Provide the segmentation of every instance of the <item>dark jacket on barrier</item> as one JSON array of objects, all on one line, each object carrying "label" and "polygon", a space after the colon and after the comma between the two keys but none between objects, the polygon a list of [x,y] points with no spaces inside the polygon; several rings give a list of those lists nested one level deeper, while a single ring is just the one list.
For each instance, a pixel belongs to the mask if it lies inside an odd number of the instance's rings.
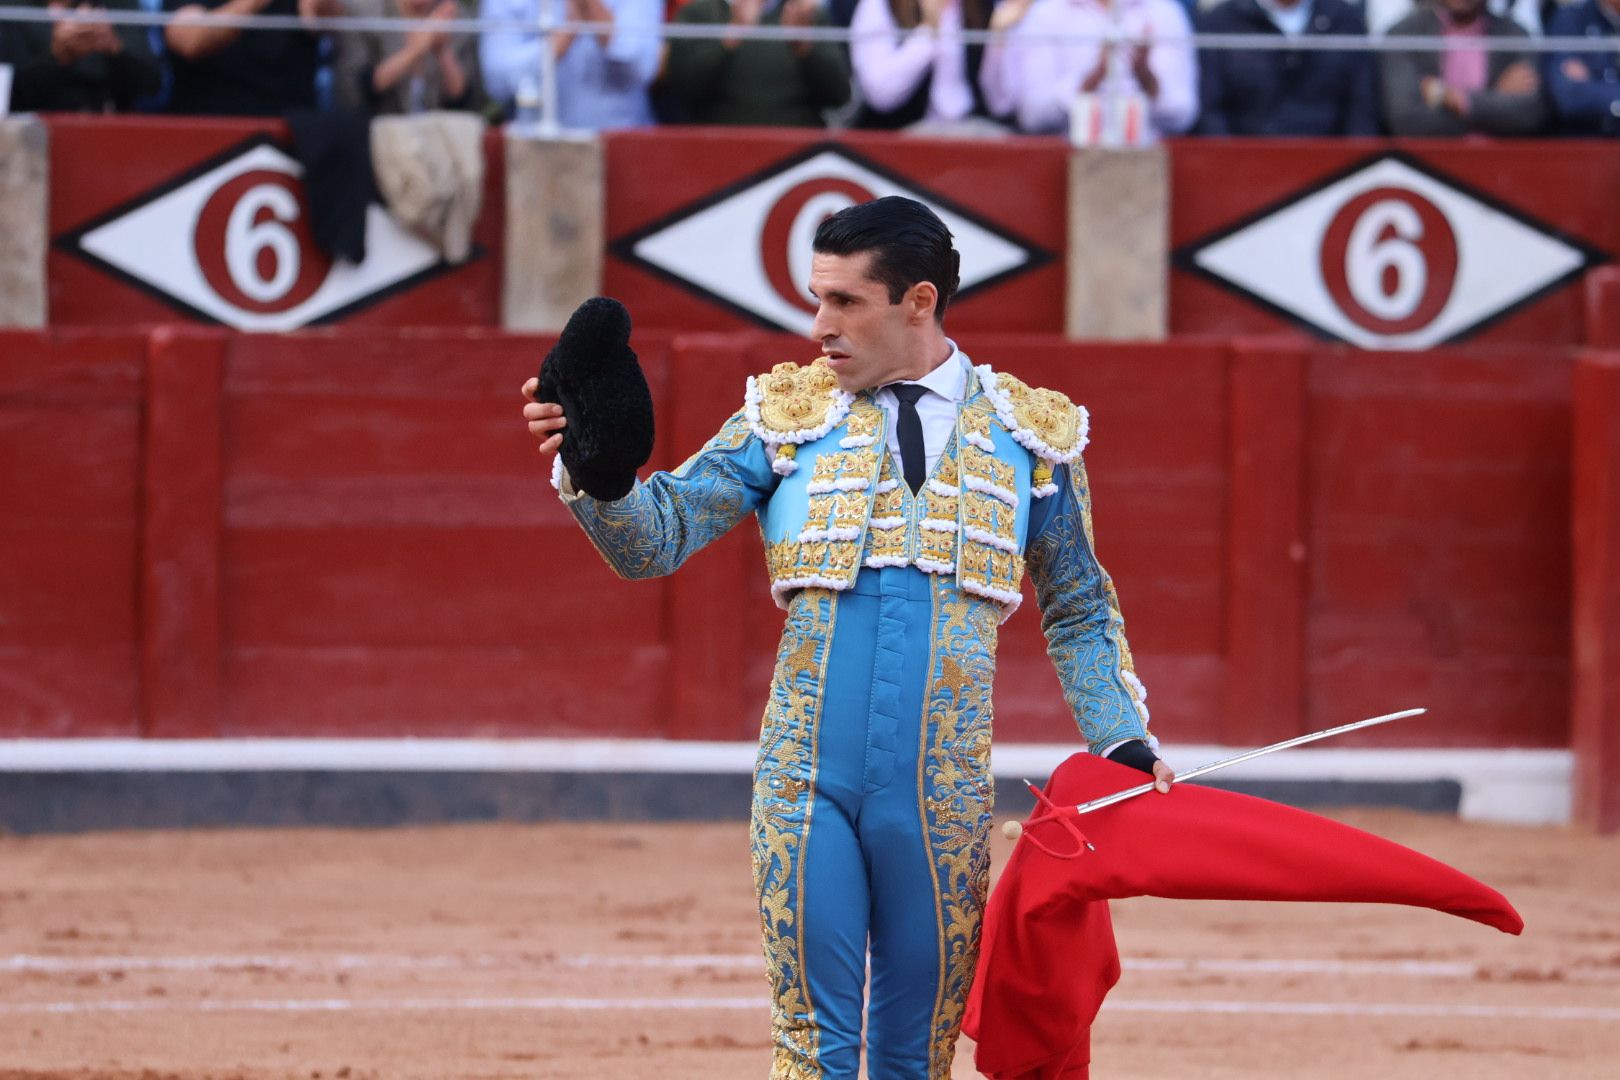
[{"label": "dark jacket on barrier", "polygon": [[[145,28],[130,26],[106,27],[94,35],[76,33],[64,25],[60,48],[53,48],[58,26],[50,23],[14,23],[0,27],[0,62],[14,66],[14,80],[10,107],[13,112],[56,111],[100,112],[128,110],[137,99],[155,94],[161,87],[163,73],[151,50]],[[139,8],[135,0],[107,0],[101,5],[109,10],[131,11]]]},{"label": "dark jacket on barrier", "polygon": [[378,200],[370,150],[370,116],[358,110],[341,109],[328,112],[297,110],[286,115],[295,157],[304,171],[303,178],[308,204],[308,222],[313,240],[324,253],[358,264],[366,258],[366,221],[369,205]]},{"label": "dark jacket on barrier", "polygon": [[[1546,55],[1543,60],[1543,80],[1552,105],[1556,133],[1572,135],[1601,135],[1620,136],[1620,46],[1604,52],[1573,53],[1561,52]],[[1620,38],[1620,4],[1606,9],[1602,0],[1586,0],[1581,5],[1561,8],[1547,23],[1546,32],[1548,37]]]},{"label": "dark jacket on barrier", "polygon": [[[1350,52],[1205,50],[1199,55],[1202,113],[1197,129],[1200,134],[1258,136],[1374,135],[1379,133],[1373,66],[1369,54]],[[1256,0],[1227,0],[1199,19],[1199,31],[1210,34],[1283,34]],[[1312,6],[1304,33],[1312,36],[1331,35],[1366,36],[1365,22],[1359,10],[1341,0],[1299,0]]]},{"label": "dark jacket on barrier", "polygon": [[[1540,92],[1504,93],[1495,88],[1507,70],[1517,64],[1536,65],[1532,53],[1499,51],[1486,54],[1486,88],[1468,95],[1466,118],[1442,106],[1432,106],[1423,98],[1423,80],[1441,77],[1442,61],[1439,51],[1419,52],[1388,52],[1379,55],[1380,83],[1384,114],[1390,134],[1401,136],[1451,136],[1475,132],[1493,135],[1529,135],[1537,132],[1547,112]],[[1389,37],[1439,37],[1445,32],[1439,15],[1431,8],[1422,8],[1397,23],[1389,32]],[[1528,38],[1528,33],[1513,20],[1482,11],[1484,35],[1490,38]]]}]

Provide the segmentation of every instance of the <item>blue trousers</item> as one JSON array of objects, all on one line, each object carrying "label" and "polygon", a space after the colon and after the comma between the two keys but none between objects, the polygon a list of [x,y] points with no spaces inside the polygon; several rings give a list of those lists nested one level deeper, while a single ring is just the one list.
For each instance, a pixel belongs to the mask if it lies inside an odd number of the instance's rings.
[{"label": "blue trousers", "polygon": [[[974,954],[987,867],[989,686],[972,687],[973,716],[945,715],[929,702],[946,664],[934,644],[941,624],[977,607],[948,582],[911,568],[863,569],[852,591],[800,598],[790,614],[773,694],[774,709],[784,687],[810,687],[813,699],[778,710],[801,723],[767,723],[755,799],[756,873],[775,990],[776,1078],[858,1077],[869,956],[870,984],[865,1016],[868,1075],[874,1080],[930,1080],[947,1076]],[[761,875],[761,831],[776,826]]]}]

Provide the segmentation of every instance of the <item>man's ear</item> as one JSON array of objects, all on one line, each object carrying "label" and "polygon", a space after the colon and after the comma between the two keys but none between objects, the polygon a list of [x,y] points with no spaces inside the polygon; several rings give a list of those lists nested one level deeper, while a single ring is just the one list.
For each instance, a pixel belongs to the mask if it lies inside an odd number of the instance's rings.
[{"label": "man's ear", "polygon": [[938,290],[933,283],[925,280],[915,283],[908,291],[904,301],[908,304],[908,316],[914,322],[932,321],[939,297]]}]

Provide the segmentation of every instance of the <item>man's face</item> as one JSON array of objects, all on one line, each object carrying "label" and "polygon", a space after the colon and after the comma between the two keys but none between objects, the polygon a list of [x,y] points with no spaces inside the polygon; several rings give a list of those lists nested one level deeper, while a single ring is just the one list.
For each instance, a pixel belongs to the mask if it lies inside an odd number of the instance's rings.
[{"label": "man's face", "polygon": [[912,371],[915,336],[932,317],[930,304],[920,319],[917,290],[933,286],[913,285],[899,303],[890,303],[887,287],[867,275],[874,254],[868,251],[845,256],[819,253],[813,254],[809,288],[820,303],[811,333],[827,357],[843,391],[852,392],[874,388],[899,379],[918,377]]}]

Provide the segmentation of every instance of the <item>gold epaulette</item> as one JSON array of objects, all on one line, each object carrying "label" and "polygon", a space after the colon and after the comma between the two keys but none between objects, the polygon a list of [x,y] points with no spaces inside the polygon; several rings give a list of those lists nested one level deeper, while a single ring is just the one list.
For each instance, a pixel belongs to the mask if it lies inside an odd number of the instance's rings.
[{"label": "gold epaulette", "polygon": [[766,443],[774,445],[800,444],[824,437],[848,416],[853,397],[839,389],[835,373],[823,357],[803,366],[790,362],[776,365],[769,373],[748,379],[746,397],[746,415],[755,435]]},{"label": "gold epaulette", "polygon": [[980,365],[976,370],[985,395],[995,409],[998,419],[1018,443],[1050,464],[1068,463],[1078,458],[1088,442],[1089,418],[1088,411],[1058,391],[1032,387],[1015,377]]}]

